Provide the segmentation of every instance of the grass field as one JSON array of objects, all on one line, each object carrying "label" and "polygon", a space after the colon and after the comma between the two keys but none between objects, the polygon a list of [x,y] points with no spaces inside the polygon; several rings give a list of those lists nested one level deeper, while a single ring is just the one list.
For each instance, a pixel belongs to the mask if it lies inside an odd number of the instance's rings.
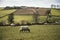
[{"label": "grass field", "polygon": [[[22,34],[19,30],[20,26],[12,27],[14,26],[10,27],[12,26],[0,26],[0,40],[60,40],[60,25],[34,25],[30,26],[31,33],[30,31],[30,33],[26,32],[22,32]],[[26,20],[30,22],[32,21],[32,16],[14,16],[14,21],[16,22],[20,22],[22,20]],[[15,9],[11,10],[4,10],[0,9],[0,17],[11,13],[15,11]],[[52,12],[52,15],[60,15],[60,10],[53,9],[51,12]],[[42,22],[46,20],[46,16],[40,16],[39,19],[40,17],[40,21],[42,21]],[[2,21],[2,20],[6,22],[8,17],[9,16],[4,16],[6,17],[0,18],[0,21]],[[55,18],[54,20],[56,20]],[[53,19],[53,18],[52,17],[52,19]]]},{"label": "grass field", "polygon": [[[8,19],[8,16],[5,16],[5,15],[9,14],[17,10],[16,9],[10,9],[10,10],[3,10],[3,8],[0,8],[0,17],[2,17],[2,18],[0,18],[0,21],[5,21],[6,23],[7,19]],[[4,17],[3,17],[4,16]]]},{"label": "grass field", "polygon": [[30,31],[30,33],[26,32],[20,32],[19,30],[20,26],[12,27],[14,26],[3,26],[5,27],[1,26],[0,27],[0,40],[60,40],[60,25],[34,25],[30,26],[31,33]]},{"label": "grass field", "polygon": [[[20,22],[21,20],[25,20],[30,22],[34,21],[33,20],[32,16],[23,16],[19,15],[21,16],[14,16],[14,21],[16,22]],[[11,13],[15,11],[16,11],[16,9],[4,10],[3,11],[0,7],[0,17]],[[52,9],[51,11],[51,15],[60,15],[60,10]],[[46,16],[40,16],[39,19],[40,17],[40,22],[42,22],[46,21]],[[0,21],[7,21],[8,17],[9,16],[4,16],[6,17],[0,18]],[[53,21],[59,19],[60,19],[60,17],[52,17],[51,20]]]},{"label": "grass field", "polygon": [[60,10],[55,9],[51,9],[51,15],[55,15],[60,16]]},{"label": "grass field", "polygon": [[47,16],[41,16],[39,17],[40,21],[38,22],[42,22],[46,21]]},{"label": "grass field", "polygon": [[[30,22],[30,23],[33,22],[33,16],[29,15],[31,16],[21,16],[23,15],[17,16],[15,14],[14,19],[14,21],[17,22],[21,22],[23,20]],[[39,22],[42,22],[46,21],[47,16],[39,16]]]},{"label": "grass field", "polygon": [[23,20],[30,22],[32,22],[32,16],[31,15],[29,16],[25,16],[19,15],[21,16],[17,15],[17,17],[15,14],[14,19],[14,21],[19,23]]},{"label": "grass field", "polygon": [[15,9],[7,10],[2,10],[1,8],[0,13],[0,17],[11,13],[15,11]]}]

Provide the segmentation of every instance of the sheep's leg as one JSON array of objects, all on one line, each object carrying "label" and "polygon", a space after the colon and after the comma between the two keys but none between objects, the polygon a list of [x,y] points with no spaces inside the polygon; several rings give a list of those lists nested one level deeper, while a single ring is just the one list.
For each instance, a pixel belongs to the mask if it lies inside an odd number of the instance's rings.
[{"label": "sheep's leg", "polygon": [[23,32],[25,30],[21,29],[20,32]]},{"label": "sheep's leg", "polygon": [[30,32],[30,29],[27,30]]},{"label": "sheep's leg", "polygon": [[23,28],[25,29],[21,29],[20,32],[28,32],[26,31],[30,32],[30,29],[28,28]]},{"label": "sheep's leg", "polygon": [[28,32],[30,32],[30,29],[27,29]]},{"label": "sheep's leg", "polygon": [[22,32],[22,30],[19,31]]}]

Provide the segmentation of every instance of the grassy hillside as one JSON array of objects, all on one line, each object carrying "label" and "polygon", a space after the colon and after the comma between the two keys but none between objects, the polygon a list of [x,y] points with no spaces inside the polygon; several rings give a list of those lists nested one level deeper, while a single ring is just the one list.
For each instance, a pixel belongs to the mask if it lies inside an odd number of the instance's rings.
[{"label": "grassy hillside", "polygon": [[11,13],[17,10],[14,9],[8,10],[2,10],[1,8],[0,13],[0,17]]},{"label": "grassy hillside", "polygon": [[[29,27],[31,31],[30,33],[26,32],[20,32],[19,30],[20,26],[15,26],[17,27],[13,26],[0,26],[0,40],[60,40],[60,25],[33,25]],[[14,19],[15,22],[20,22],[22,20],[26,20],[30,22],[31,22],[33,18],[31,17],[33,16],[16,16],[15,14]],[[17,10],[14,9],[10,10],[4,10],[0,9],[0,17],[11,13]],[[51,13],[53,14],[51,15],[60,15],[60,10],[52,9]],[[46,16],[41,16],[39,17],[40,19],[39,20],[43,22],[44,21],[46,20]],[[6,22],[8,17],[6,16],[2,18],[0,18],[0,22],[1,21],[3,20],[5,22]],[[55,18],[53,17],[52,16],[51,21],[52,19],[56,20],[56,16]]]},{"label": "grassy hillside", "polygon": [[[0,21],[7,21],[8,16],[6,16],[5,15],[9,14],[17,10],[15,9],[7,10],[3,10],[3,8],[0,8],[0,18],[1,17],[0,19]],[[2,15],[3,16],[4,16],[3,18]]]},{"label": "grassy hillside", "polygon": [[10,26],[6,26],[4,27],[0,26],[0,40],[60,40],[60,25],[36,25],[34,26],[30,26],[31,33],[30,31],[30,33],[26,32],[20,32],[19,30],[20,26],[16,27]]},{"label": "grassy hillside", "polygon": [[[34,21],[33,20],[32,16],[20,16],[22,15],[18,16],[20,15],[16,16],[15,14],[14,19],[15,22],[20,22],[21,20],[25,20],[30,22]],[[15,11],[16,11],[16,9],[4,10],[3,11],[0,7],[0,17],[11,13]],[[51,15],[57,15],[58,16],[59,15],[60,16],[60,10],[52,9],[51,11]],[[39,19],[40,22],[42,22],[46,21],[47,16],[40,16]],[[0,21],[5,20],[3,21],[7,21],[8,16],[4,16],[6,17],[0,18]],[[53,21],[59,19],[60,19],[60,17],[53,17],[50,19],[53,20]],[[42,9],[41,8],[41,10],[42,10]]]},{"label": "grassy hillside", "polygon": [[51,14],[54,15],[60,16],[60,10],[55,9],[51,9]]}]

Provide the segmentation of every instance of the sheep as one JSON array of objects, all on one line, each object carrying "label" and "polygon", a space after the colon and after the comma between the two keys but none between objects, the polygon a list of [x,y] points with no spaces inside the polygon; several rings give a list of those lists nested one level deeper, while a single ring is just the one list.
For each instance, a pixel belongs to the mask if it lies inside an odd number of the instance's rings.
[{"label": "sheep", "polygon": [[9,24],[12,26],[15,26],[15,24],[13,23]]},{"label": "sheep", "polygon": [[26,31],[30,32],[29,26],[21,26],[19,30],[21,31],[19,32],[25,32]]}]

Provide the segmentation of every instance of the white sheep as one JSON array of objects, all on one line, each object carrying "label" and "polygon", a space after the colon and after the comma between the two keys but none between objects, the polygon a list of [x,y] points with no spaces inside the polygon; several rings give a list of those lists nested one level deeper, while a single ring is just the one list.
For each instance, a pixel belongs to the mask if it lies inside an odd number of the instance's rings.
[{"label": "white sheep", "polygon": [[16,24],[12,23],[9,25],[13,26]]},{"label": "white sheep", "polygon": [[23,25],[25,26],[20,26],[20,30],[19,28],[20,32],[21,32],[25,31],[24,32],[26,31],[30,32],[29,26]]}]

